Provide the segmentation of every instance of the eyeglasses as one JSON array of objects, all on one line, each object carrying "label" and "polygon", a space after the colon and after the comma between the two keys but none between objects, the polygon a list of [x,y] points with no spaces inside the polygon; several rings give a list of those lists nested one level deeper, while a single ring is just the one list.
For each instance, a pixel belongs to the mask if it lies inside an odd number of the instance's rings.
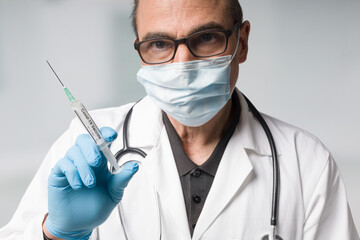
[{"label": "eyeglasses", "polygon": [[185,38],[177,39],[172,39],[165,37],[153,38],[147,39],[143,41],[136,40],[134,44],[135,49],[137,50],[143,62],[150,64],[160,64],[165,63],[171,61],[174,57],[178,48],[179,44],[184,43],[188,48],[191,53],[195,56],[201,58],[205,58],[214,56],[219,55],[225,52],[227,48],[228,44],[228,40],[231,35],[240,27],[240,23],[235,23],[231,30],[224,30],[220,29],[206,30],[194,33]]}]

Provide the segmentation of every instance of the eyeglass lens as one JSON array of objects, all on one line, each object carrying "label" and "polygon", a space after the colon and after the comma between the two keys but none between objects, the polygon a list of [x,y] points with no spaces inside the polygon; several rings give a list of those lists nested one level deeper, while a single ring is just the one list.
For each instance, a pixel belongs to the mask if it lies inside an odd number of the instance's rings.
[{"label": "eyeglass lens", "polygon": [[[223,53],[227,46],[227,37],[225,33],[220,31],[204,31],[192,35],[187,38],[186,44],[190,50],[195,56],[202,57],[207,57],[212,56]],[[176,40],[169,39],[163,38],[157,39],[152,39],[141,42],[139,46],[139,51],[144,61],[150,63],[159,63],[168,61],[172,59],[175,53],[177,47],[175,42]]]}]

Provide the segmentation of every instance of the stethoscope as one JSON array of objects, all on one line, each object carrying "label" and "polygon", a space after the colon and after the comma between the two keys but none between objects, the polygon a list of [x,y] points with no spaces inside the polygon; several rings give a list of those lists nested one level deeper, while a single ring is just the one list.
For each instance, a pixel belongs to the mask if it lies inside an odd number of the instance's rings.
[{"label": "stethoscope", "polygon": [[[271,226],[271,232],[263,236],[260,240],[283,240],[280,236],[276,235],[277,221],[278,210],[279,194],[279,168],[276,149],[274,140],[270,130],[264,119],[255,107],[245,95],[243,95],[248,105],[250,110],[259,122],[263,129],[267,137],[271,151],[272,156],[273,174],[273,182],[271,216],[270,224]],[[127,132],[128,128],[128,123],[132,113],[135,103],[130,109],[127,114],[124,121],[123,130],[123,148],[116,153],[115,157],[118,161],[125,155],[130,153],[139,155],[144,158],[148,155],[143,151],[142,149],[129,147],[128,142]],[[161,221],[160,204],[156,190],[154,189],[158,211],[159,227],[159,231],[160,235],[159,239],[161,239]],[[118,206],[118,210],[121,223],[125,237],[125,239],[128,239],[124,224],[124,220],[122,216],[122,209],[121,202]]]}]

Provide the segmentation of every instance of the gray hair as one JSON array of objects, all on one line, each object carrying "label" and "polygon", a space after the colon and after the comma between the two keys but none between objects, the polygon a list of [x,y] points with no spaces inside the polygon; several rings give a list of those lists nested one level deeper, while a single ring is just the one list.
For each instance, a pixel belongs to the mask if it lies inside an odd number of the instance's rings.
[{"label": "gray hair", "polygon": [[[227,0],[229,11],[230,9],[230,15],[232,16],[234,23],[238,22],[242,23],[243,21],[243,14],[242,9],[240,5],[238,0]],[[132,12],[131,16],[132,20],[132,24],[133,30],[136,36],[137,38],[138,36],[138,32],[136,18],[137,20],[137,10],[139,2],[139,0],[134,0],[134,3]]]}]

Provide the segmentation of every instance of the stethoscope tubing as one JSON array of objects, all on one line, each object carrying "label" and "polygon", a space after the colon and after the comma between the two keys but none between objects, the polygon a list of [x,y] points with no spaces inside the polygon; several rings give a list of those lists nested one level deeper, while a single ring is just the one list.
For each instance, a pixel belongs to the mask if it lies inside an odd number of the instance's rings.
[{"label": "stethoscope tubing", "polygon": [[278,205],[279,195],[279,182],[280,178],[278,161],[277,157],[277,153],[274,139],[273,138],[272,134],[265,120],[264,119],[255,107],[248,98],[244,95],[243,95],[251,111],[259,122],[263,129],[267,137],[271,151],[272,156],[273,172],[273,182],[272,201],[271,222],[270,221],[271,226],[276,226],[277,224]]},{"label": "stethoscope tubing", "polygon": [[[251,102],[245,95],[243,95],[248,105],[250,110],[259,122],[263,129],[267,137],[271,151],[272,158],[273,172],[273,182],[271,216],[270,225],[272,226],[274,235],[278,220],[278,215],[279,207],[278,209],[279,197],[280,173],[277,155],[276,145],[271,132],[266,122],[260,113]],[[136,102],[130,109],[127,114],[124,121],[123,130],[123,148],[115,154],[115,158],[119,161],[121,157],[128,153],[132,153],[137,154],[144,158],[148,155],[144,151],[138,148],[133,148],[128,146],[128,123],[132,113],[134,106],[138,103]],[[121,216],[121,210],[119,207],[120,220],[122,224],[124,224],[123,220]],[[277,234],[274,239],[281,239]],[[265,235],[263,239],[268,239],[267,236],[269,235]]]}]

